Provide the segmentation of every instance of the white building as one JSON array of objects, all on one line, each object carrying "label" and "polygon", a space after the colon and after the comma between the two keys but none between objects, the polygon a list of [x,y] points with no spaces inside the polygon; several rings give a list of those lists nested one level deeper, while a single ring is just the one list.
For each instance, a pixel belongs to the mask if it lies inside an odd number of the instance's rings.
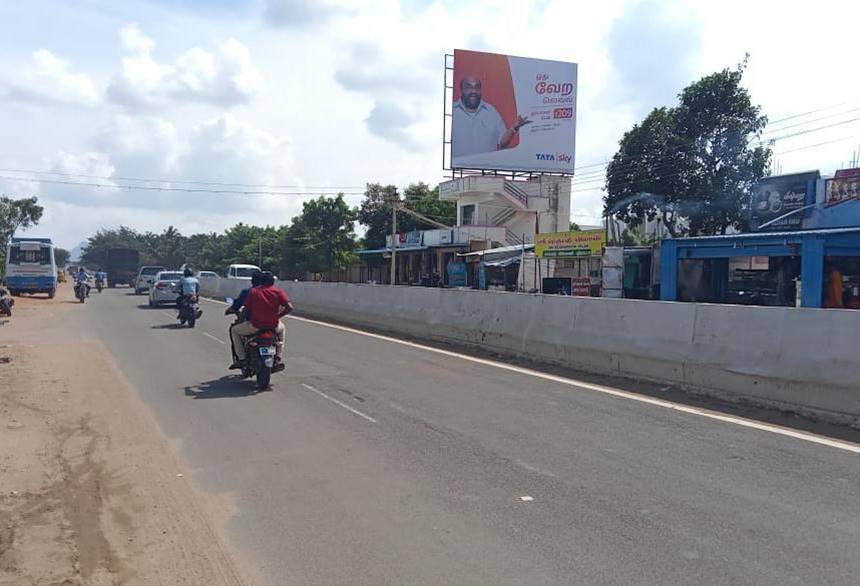
[{"label": "white building", "polygon": [[569,229],[571,187],[571,178],[541,175],[529,180],[512,180],[501,176],[481,175],[472,175],[440,183],[440,199],[457,201],[457,226],[485,226],[489,228],[503,228],[505,232],[504,244],[511,245],[534,241],[535,234],[565,231]]}]

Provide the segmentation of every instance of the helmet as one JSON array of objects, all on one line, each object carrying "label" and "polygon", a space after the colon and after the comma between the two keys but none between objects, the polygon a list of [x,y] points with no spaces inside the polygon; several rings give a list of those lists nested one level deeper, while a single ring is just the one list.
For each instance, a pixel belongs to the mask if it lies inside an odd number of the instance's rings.
[{"label": "helmet", "polygon": [[192,277],[193,275],[193,271],[190,267],[186,267],[183,272],[184,276],[187,277]]},{"label": "helmet", "polygon": [[261,271],[253,271],[251,277],[251,283],[253,287],[259,286],[259,285],[263,284],[264,280],[264,273]]},{"label": "helmet", "polygon": [[261,271],[262,279],[262,284],[269,285],[274,285],[275,279],[273,274],[269,271]]}]

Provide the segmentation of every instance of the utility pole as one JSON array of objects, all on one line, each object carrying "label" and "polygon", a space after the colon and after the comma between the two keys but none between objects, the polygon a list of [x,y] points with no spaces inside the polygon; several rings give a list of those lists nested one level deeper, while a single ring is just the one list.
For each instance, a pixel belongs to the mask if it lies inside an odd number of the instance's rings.
[{"label": "utility pole", "polygon": [[263,268],[262,257],[262,235],[260,235],[258,241],[258,265],[261,269]]},{"label": "utility pole", "polygon": [[386,194],[385,198],[392,207],[392,237],[391,256],[390,279],[390,285],[392,286],[396,285],[396,253],[399,237],[397,230],[397,213],[399,205],[399,195],[396,191],[392,194]]},{"label": "utility pole", "polygon": [[399,238],[397,231],[397,203],[392,200],[392,241],[391,256],[390,279],[390,285],[396,285],[396,251]]}]

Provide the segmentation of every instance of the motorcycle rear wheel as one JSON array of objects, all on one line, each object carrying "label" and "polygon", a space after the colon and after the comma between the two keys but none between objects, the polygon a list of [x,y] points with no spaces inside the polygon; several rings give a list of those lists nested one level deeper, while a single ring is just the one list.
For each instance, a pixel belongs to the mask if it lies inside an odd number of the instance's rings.
[{"label": "motorcycle rear wheel", "polygon": [[257,386],[258,390],[265,390],[270,386],[271,371],[270,367],[265,366],[261,366],[257,372],[256,378]]}]

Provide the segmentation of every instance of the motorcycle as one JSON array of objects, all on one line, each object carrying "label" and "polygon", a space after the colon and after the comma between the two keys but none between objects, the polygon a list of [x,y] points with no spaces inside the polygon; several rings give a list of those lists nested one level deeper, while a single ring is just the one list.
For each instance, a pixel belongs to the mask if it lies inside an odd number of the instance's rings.
[{"label": "motorcycle", "polygon": [[104,283],[102,279],[96,279],[95,284],[97,291],[97,292],[101,293],[104,287]]},{"label": "motorcycle", "polygon": [[[259,330],[252,336],[245,338],[243,342],[245,351],[246,363],[241,372],[243,378],[249,378],[256,377],[256,385],[258,390],[266,390],[269,386],[272,372],[278,372],[284,369],[284,363],[275,363],[277,339],[277,333],[275,329],[264,328]],[[225,315],[235,314],[231,307],[225,311]],[[236,323],[241,322],[241,317],[237,315]],[[232,304],[232,299],[226,298],[227,303]]]},{"label": "motorcycle", "polygon": [[12,313],[12,307],[16,301],[10,297],[6,295],[0,295],[0,316],[6,316],[11,317]]},{"label": "motorcycle", "polygon": [[203,312],[199,307],[198,301],[196,296],[182,296],[178,302],[177,306],[178,310],[177,320],[178,318],[181,326],[187,323],[190,328],[194,328],[197,320],[201,317]]},{"label": "motorcycle", "polygon": [[80,303],[85,303],[87,295],[87,289],[88,287],[86,283],[82,282],[77,282],[74,287],[75,297],[78,299]]}]

